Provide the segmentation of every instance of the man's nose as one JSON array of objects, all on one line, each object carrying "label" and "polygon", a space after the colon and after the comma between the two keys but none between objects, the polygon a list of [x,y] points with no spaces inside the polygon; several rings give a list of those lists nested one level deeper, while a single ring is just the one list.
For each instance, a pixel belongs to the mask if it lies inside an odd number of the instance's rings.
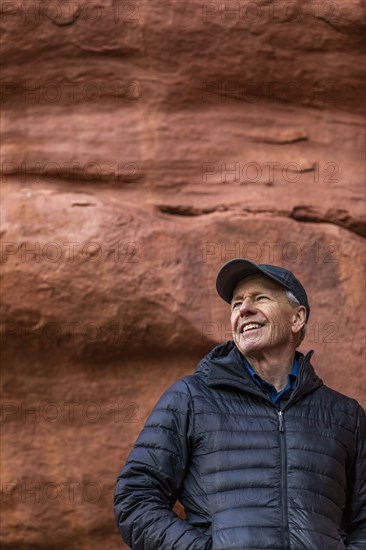
[{"label": "man's nose", "polygon": [[244,299],[239,308],[240,316],[244,316],[256,313],[256,309],[254,303],[249,297]]}]

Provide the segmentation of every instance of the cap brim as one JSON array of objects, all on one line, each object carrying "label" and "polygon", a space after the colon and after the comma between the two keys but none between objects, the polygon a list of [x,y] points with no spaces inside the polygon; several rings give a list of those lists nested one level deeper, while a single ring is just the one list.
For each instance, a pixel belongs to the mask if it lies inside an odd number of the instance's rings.
[{"label": "cap brim", "polygon": [[235,288],[242,279],[252,275],[263,275],[273,280],[285,288],[290,288],[282,281],[277,279],[274,275],[270,274],[264,269],[260,268],[256,263],[243,259],[235,259],[226,263],[219,271],[216,280],[216,288],[219,295],[222,299],[228,303],[231,303],[232,298]]}]

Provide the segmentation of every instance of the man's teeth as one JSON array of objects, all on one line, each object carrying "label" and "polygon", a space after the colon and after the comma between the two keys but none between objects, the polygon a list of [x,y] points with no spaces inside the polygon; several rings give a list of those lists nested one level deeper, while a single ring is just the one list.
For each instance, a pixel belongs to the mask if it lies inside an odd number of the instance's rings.
[{"label": "man's teeth", "polygon": [[246,325],[245,325],[242,330],[242,332],[246,332],[247,330],[261,328],[261,325],[257,323],[251,323]]}]

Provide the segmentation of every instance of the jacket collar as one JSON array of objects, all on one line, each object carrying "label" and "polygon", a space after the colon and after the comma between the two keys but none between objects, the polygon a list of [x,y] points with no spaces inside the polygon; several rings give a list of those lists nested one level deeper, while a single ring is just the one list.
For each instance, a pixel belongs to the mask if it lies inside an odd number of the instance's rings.
[{"label": "jacket collar", "polygon": [[[206,378],[207,385],[211,387],[216,386],[229,386],[260,395],[264,395],[255,383],[245,367],[243,357],[232,340],[230,340],[217,346],[208,354],[203,358],[196,369],[196,373],[202,373]],[[310,360],[314,352],[312,349],[304,356],[301,352],[296,352],[296,356],[299,363],[299,370],[297,380],[291,400],[292,401],[296,395],[298,397],[312,392],[323,384],[322,380],[317,376],[310,362]]]}]

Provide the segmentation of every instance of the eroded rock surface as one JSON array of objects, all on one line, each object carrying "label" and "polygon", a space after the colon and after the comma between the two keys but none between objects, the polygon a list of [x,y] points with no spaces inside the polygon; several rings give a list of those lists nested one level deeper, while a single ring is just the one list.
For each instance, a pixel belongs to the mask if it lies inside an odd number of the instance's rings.
[{"label": "eroded rock surface", "polygon": [[214,292],[215,275],[221,264],[237,256],[283,265],[298,274],[308,291],[312,308],[304,349],[315,348],[314,365],[326,383],[366,404],[364,264],[365,211],[364,196],[363,65],[359,62],[365,25],[361,2],[224,2],[138,1],[12,2],[2,4],[2,151],[1,336],[3,348],[2,387],[2,515],[1,540],[3,549],[124,549],[113,520],[112,501],[115,478],[151,408],[164,390],[178,378],[193,371],[198,358],[216,344],[231,337],[227,307]]}]

